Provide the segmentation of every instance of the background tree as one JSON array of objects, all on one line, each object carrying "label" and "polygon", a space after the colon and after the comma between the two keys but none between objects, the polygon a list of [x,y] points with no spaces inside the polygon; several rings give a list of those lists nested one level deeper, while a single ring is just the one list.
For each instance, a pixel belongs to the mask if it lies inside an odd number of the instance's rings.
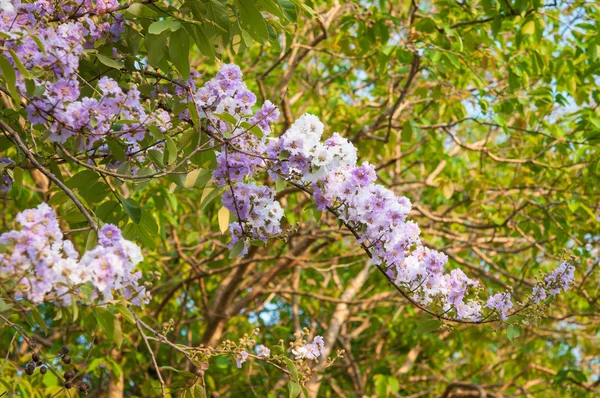
[{"label": "background tree", "polygon": [[[187,0],[110,4],[72,4],[62,11],[67,20],[124,21],[124,32],[117,41],[102,39],[82,53],[78,77],[93,89],[104,75],[126,86],[135,81],[152,114],[185,112],[184,95],[171,97],[191,75],[199,87],[215,75],[221,62],[241,65],[248,88],[282,109],[272,135],[281,136],[303,112],[315,114],[326,124],[326,136],[336,131],[358,147],[359,160],[375,164],[379,183],[414,202],[410,217],[418,222],[426,245],[448,254],[451,264],[484,284],[484,294],[509,289],[516,301],[525,301],[537,279],[572,254],[576,270],[574,288],[546,308],[482,326],[439,321],[412,305],[374,268],[351,232],[332,215],[312,207],[311,197],[292,185],[277,185],[277,196],[285,210],[284,232],[264,245],[251,246],[245,258],[231,258],[224,209],[209,174],[215,169],[214,150],[193,153],[192,141],[204,138],[180,120],[164,131],[153,127],[141,165],[119,138],[107,140],[107,151],[82,152],[75,138],[62,144],[49,140],[45,131],[29,124],[26,109],[37,87],[19,88],[9,70],[20,70],[3,46],[1,62],[4,109],[0,113],[2,156],[14,159],[2,169],[12,186],[3,199],[3,231],[13,229],[15,214],[45,201],[57,210],[61,224],[81,252],[97,244],[93,224],[116,223],[126,238],[142,245],[146,259],[140,266],[153,298],[147,306],[132,313],[124,306],[59,308],[49,304],[16,308],[9,293],[1,292],[0,311],[6,324],[0,330],[0,346],[7,348],[0,375],[0,393],[34,397],[65,393],[53,372],[26,377],[24,367],[34,349],[56,356],[65,344],[92,387],[88,396],[161,396],[161,383],[172,396],[203,393],[190,387],[201,378],[208,392],[232,397],[293,395],[301,391],[287,385],[297,364],[250,362],[236,369],[236,347],[194,366],[177,348],[220,345],[225,339],[236,342],[259,327],[255,340],[271,347],[307,327],[310,339],[322,334],[326,352],[313,366],[318,372],[304,369],[307,396],[541,396],[591,396],[598,392],[598,255],[600,118],[598,4],[586,2],[491,1],[471,2],[424,1],[336,2]],[[325,369],[337,350],[344,350],[343,356]],[[118,170],[108,167],[114,160],[122,163]]]}]

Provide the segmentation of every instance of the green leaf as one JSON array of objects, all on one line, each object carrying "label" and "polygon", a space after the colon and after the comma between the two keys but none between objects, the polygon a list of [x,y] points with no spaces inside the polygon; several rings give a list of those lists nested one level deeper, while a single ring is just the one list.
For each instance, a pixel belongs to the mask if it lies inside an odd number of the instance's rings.
[{"label": "green leaf", "polygon": [[522,330],[520,326],[518,325],[509,325],[507,329],[507,336],[508,338],[511,342],[522,334]]},{"label": "green leaf", "polygon": [[96,232],[93,229],[88,232],[86,239],[86,243],[85,247],[86,251],[92,250],[96,246],[98,241]]},{"label": "green leaf", "polygon": [[239,255],[243,250],[245,246],[244,241],[242,240],[238,240],[234,245],[234,246],[229,255],[229,259],[233,259],[239,256]]},{"label": "green leaf", "polygon": [[260,12],[256,7],[253,1],[235,0],[235,3],[238,8],[240,19],[240,24],[252,37],[254,39],[261,44],[264,44],[268,37],[268,29],[264,18]]},{"label": "green leaf", "polygon": [[287,366],[291,374],[291,380],[295,382],[299,382],[299,376],[295,363],[289,358],[284,356],[282,359],[283,359]]},{"label": "green leaf", "polygon": [[282,20],[287,20],[281,8],[280,4],[279,4],[273,0],[257,0],[257,2],[264,10],[281,19]]},{"label": "green leaf", "polygon": [[144,4],[137,3],[133,3],[127,10],[127,12],[132,15],[136,17],[145,18],[155,18],[157,14],[154,10],[153,10],[148,6]]},{"label": "green leaf", "polygon": [[137,202],[130,198],[122,198],[122,203],[124,207],[125,212],[130,218],[134,224],[139,224],[141,220],[142,212],[141,208]]},{"label": "green leaf", "polygon": [[19,108],[20,106],[20,98],[18,92],[16,88],[16,75],[15,71],[10,63],[7,58],[0,54],[0,68],[2,72],[2,77],[6,82],[8,86],[8,89],[14,102],[16,107]]},{"label": "green leaf", "polygon": [[154,35],[158,35],[162,33],[167,30],[174,32],[181,28],[181,23],[177,21],[169,20],[161,20],[151,24],[148,29],[148,33]]},{"label": "green leaf", "polygon": [[524,24],[521,28],[521,34],[526,35],[533,35],[535,32],[535,24],[534,20],[530,20]]},{"label": "green leaf", "polygon": [[418,20],[418,21],[415,25],[415,29],[418,31],[425,33],[432,33],[436,31],[437,24],[430,18],[426,17]]},{"label": "green leaf", "polygon": [[119,313],[123,316],[123,318],[129,322],[130,324],[135,325],[135,319],[133,315],[127,306],[123,304],[120,303],[115,305],[115,307]]},{"label": "green leaf", "polygon": [[114,341],[114,337],[116,320],[115,315],[111,312],[105,308],[101,307],[96,307],[93,311],[94,316],[97,321],[99,326],[104,330],[108,339]]},{"label": "green leaf", "polygon": [[0,298],[0,313],[7,311],[14,307],[14,304],[5,302],[5,301]]},{"label": "green leaf", "polygon": [[289,398],[295,398],[299,396],[301,392],[301,388],[299,384],[295,382],[290,381],[287,383],[289,394]]},{"label": "green leaf", "polygon": [[219,114],[215,113],[213,115],[226,122],[232,126],[236,126],[238,124],[238,120],[232,115],[228,113],[224,112]]},{"label": "green leaf", "polygon": [[373,376],[374,382],[375,390],[377,397],[378,398],[387,398],[387,379],[385,375],[379,374],[377,374]]},{"label": "green leaf", "polygon": [[491,27],[492,37],[494,37],[495,38],[501,30],[502,26],[502,16],[497,16],[492,20]]},{"label": "green leaf", "polygon": [[181,74],[184,81],[188,81],[190,74],[189,51],[190,50],[189,35],[185,29],[179,29],[179,30],[172,32],[170,36],[169,47],[169,53],[171,60],[177,69]]},{"label": "green leaf", "polygon": [[120,142],[114,139],[108,139],[107,142],[109,148],[111,152],[119,162],[124,162],[126,158],[125,154],[125,150],[124,146],[122,146]]},{"label": "green leaf", "polygon": [[437,330],[441,327],[442,323],[442,322],[436,319],[432,319],[423,322],[419,324],[415,331],[416,334],[419,335],[432,332]]},{"label": "green leaf", "polygon": [[289,0],[292,2],[297,6],[305,11],[311,16],[313,17],[317,15],[316,11],[307,5],[304,0]]},{"label": "green leaf", "polygon": [[204,15],[206,12],[206,8],[204,2],[200,0],[186,0],[184,3],[184,7],[185,7],[189,8],[192,13],[193,16],[196,21],[201,21],[204,19]]},{"label": "green leaf", "polygon": [[157,35],[150,34],[145,37],[144,41],[145,45],[148,55],[148,62],[153,66],[158,67],[159,64],[163,59],[166,53],[167,47],[167,41],[168,33],[164,32],[163,34]]},{"label": "green leaf", "polygon": [[48,333],[48,329],[46,323],[44,319],[37,309],[38,308],[33,307],[31,310],[33,317],[38,325],[39,325],[47,336]]},{"label": "green leaf", "polygon": [[301,387],[302,389],[303,397],[305,398],[309,398],[309,394],[308,390],[306,386],[302,385]]},{"label": "green leaf", "polygon": [[209,170],[198,169],[189,173],[186,177],[184,185],[185,188],[190,189],[195,188],[193,187],[199,188],[204,187],[211,177],[211,174]]},{"label": "green leaf", "polygon": [[165,166],[163,160],[164,154],[157,150],[151,149],[153,150],[148,150],[148,151],[147,155],[150,160],[152,160],[155,165],[160,169],[164,169]]},{"label": "green leaf", "polygon": [[169,366],[161,366],[160,369],[163,370],[167,370],[175,372],[181,374],[186,377],[191,378],[196,378],[196,375],[195,375],[188,371],[184,370],[177,369],[173,367]]},{"label": "green leaf", "polygon": [[91,170],[87,169],[78,173],[68,180],[65,184],[68,188],[75,189],[88,188],[100,178],[98,174]]},{"label": "green leaf", "polygon": [[117,61],[102,54],[97,53],[99,54],[96,54],[97,58],[100,62],[106,66],[119,70],[123,68],[123,63]]},{"label": "green leaf", "polygon": [[287,20],[293,23],[297,22],[297,9],[293,2],[289,0],[279,0],[279,4]]},{"label": "green leaf", "polygon": [[164,159],[165,165],[169,165],[169,166],[174,164],[177,158],[177,153],[178,153],[176,144],[175,143],[171,137],[167,136],[165,136],[166,149],[164,155]]},{"label": "green leaf", "polygon": [[22,73],[25,78],[31,78],[32,76],[31,74],[25,67],[22,63],[17,55],[14,50],[10,49],[9,51],[15,64],[16,65],[18,70]]},{"label": "green leaf", "polygon": [[122,345],[123,339],[123,334],[121,326],[121,323],[119,319],[115,317],[114,320],[114,324],[113,337],[112,339],[116,345],[118,349],[120,349]]},{"label": "green leaf", "polygon": [[207,31],[210,27],[209,24],[204,24],[201,26],[186,24],[185,26],[187,31],[192,35],[200,52],[211,59],[214,59],[216,55],[215,51],[217,46],[219,45],[215,42],[213,46],[213,38],[208,35]]},{"label": "green leaf", "polygon": [[200,206],[200,211],[203,211],[206,206],[219,195],[221,194],[221,190],[217,189],[213,187],[211,188],[207,187],[206,189],[211,189],[205,197],[203,193],[203,198],[201,203]]},{"label": "green leaf", "polygon": [[387,379],[387,386],[391,394],[394,395],[398,393],[400,388],[400,386],[399,382],[397,378],[393,376],[388,376]]}]

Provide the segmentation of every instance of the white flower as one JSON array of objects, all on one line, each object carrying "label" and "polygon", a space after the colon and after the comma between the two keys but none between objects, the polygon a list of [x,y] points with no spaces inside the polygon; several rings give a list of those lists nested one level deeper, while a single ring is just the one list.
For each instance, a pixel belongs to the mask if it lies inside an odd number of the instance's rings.
[{"label": "white flower", "polygon": [[334,157],[332,152],[327,148],[323,145],[319,144],[316,148],[312,162],[312,165],[316,167],[326,167],[332,163]]},{"label": "white flower", "polygon": [[13,14],[15,11],[12,0],[0,0],[0,10],[8,14]]},{"label": "white flower", "polygon": [[292,354],[295,355],[296,358],[294,359],[305,359],[308,353],[308,349],[304,346],[294,349],[292,349]]},{"label": "white flower", "polygon": [[292,127],[302,131],[307,135],[315,137],[317,141],[319,141],[324,130],[324,125],[317,116],[308,113],[303,115],[299,118],[293,123]]},{"label": "white flower", "polygon": [[121,243],[122,244],[125,251],[134,266],[141,262],[143,259],[143,255],[142,255],[140,247],[138,246],[134,243],[130,241],[123,239]]}]

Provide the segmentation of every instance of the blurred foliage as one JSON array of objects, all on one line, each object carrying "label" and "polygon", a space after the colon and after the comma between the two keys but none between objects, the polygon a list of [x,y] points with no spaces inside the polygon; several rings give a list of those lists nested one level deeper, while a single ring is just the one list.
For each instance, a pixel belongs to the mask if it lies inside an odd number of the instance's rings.
[{"label": "blurred foliage", "polygon": [[[597,395],[600,381],[598,289],[598,223],[600,219],[600,89],[600,9],[595,2],[506,0],[461,1],[255,1],[188,0],[134,5],[121,12],[129,20],[125,40],[115,44],[125,57],[115,68],[108,42],[97,51],[108,59],[90,57],[80,72],[85,80],[101,74],[128,81],[132,71],[141,69],[173,79],[189,77],[190,69],[200,71],[199,84],[213,76],[220,61],[240,64],[251,89],[281,106],[283,116],[275,134],[280,134],[303,112],[315,113],[326,123],[328,135],[337,131],[357,144],[361,159],[377,165],[380,183],[409,198],[426,243],[449,254],[452,265],[481,280],[489,291],[510,288],[517,299],[523,299],[539,274],[555,267],[565,252],[578,257],[575,288],[537,316],[484,326],[424,324],[432,320],[399,297],[369,265],[352,236],[329,216],[304,209],[311,203],[305,195],[284,189],[279,192],[289,229],[287,238],[254,247],[245,259],[231,261],[218,220],[220,201],[208,178],[213,159],[207,154],[193,157],[187,174],[137,183],[123,183],[50,156],[57,151],[49,142],[37,141],[37,152],[102,221],[114,223],[145,247],[144,275],[153,285],[153,301],[138,315],[153,328],[173,327],[167,336],[176,343],[191,346],[235,340],[259,326],[259,343],[273,346],[304,326],[332,340],[346,355],[311,382],[319,397],[468,396],[482,388],[491,396],[585,397]],[[89,308],[58,309],[43,305],[26,318],[10,318],[28,330],[51,357],[67,344],[77,364],[89,357],[86,369],[93,387],[89,396],[106,398],[121,378],[123,396],[157,397],[158,379],[136,328],[117,307],[105,311]],[[47,188],[8,139],[0,138],[0,150],[21,165],[12,171],[15,184],[2,203],[2,231],[12,228],[15,213],[45,200],[52,204],[82,251],[89,233],[76,231],[87,225],[70,200],[55,187]],[[210,362],[205,378],[208,391],[231,397],[286,397],[287,377],[276,369],[257,362],[238,370],[232,358],[221,357]],[[28,361],[29,346],[13,339],[14,329],[0,327],[0,356],[8,355],[2,370],[0,387],[27,397],[47,396],[57,391],[55,375],[26,377],[18,368]],[[190,369],[172,348],[155,344],[157,363],[177,369],[163,372],[168,385],[185,387]],[[181,131],[168,135],[180,159],[185,157],[190,137]],[[169,80],[145,78],[142,94],[173,86]],[[0,111],[1,118],[14,122],[19,114],[8,108]],[[127,201],[114,200],[115,191]]]}]

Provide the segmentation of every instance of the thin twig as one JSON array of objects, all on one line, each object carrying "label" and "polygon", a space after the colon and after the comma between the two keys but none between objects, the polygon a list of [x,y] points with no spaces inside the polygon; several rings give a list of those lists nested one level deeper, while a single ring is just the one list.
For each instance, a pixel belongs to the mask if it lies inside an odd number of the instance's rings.
[{"label": "thin twig", "polygon": [[66,195],[73,201],[75,205],[88,221],[92,229],[97,233],[98,231],[98,225],[92,216],[81,202],[69,188],[51,172],[42,166],[36,159],[24,143],[19,134],[15,131],[2,120],[0,120],[0,126],[13,137],[17,145],[33,165],[43,174],[52,181],[65,192]]}]

